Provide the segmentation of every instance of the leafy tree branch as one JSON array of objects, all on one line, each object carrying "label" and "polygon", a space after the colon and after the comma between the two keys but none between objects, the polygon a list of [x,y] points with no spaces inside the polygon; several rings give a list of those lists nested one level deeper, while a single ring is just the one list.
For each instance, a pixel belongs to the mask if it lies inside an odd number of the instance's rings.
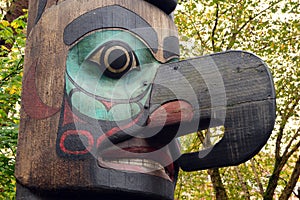
[{"label": "leafy tree branch", "polygon": [[215,20],[214,26],[212,30],[212,37],[211,35],[212,45],[213,51],[216,52],[215,39],[216,30],[218,25],[219,13],[219,5],[220,4],[216,3],[216,7]]}]

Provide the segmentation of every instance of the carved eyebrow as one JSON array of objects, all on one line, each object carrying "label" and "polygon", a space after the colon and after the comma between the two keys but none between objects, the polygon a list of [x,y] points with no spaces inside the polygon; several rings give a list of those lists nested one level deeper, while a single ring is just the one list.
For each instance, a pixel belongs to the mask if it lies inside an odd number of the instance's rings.
[{"label": "carved eyebrow", "polygon": [[92,31],[100,29],[111,28],[119,28],[126,29],[134,33],[143,39],[155,53],[158,51],[158,37],[156,32],[151,26],[151,25],[138,15],[135,13],[123,7],[116,5],[99,8],[91,11],[90,11],[80,16],[67,25],[64,31],[63,38],[65,45],[70,45],[86,34]]}]

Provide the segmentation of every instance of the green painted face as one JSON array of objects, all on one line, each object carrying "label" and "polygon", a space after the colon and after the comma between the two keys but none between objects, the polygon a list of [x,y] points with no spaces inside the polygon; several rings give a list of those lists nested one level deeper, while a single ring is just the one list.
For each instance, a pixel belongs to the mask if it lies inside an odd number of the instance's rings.
[{"label": "green painted face", "polygon": [[147,46],[137,37],[131,33],[120,30],[103,30],[87,36],[70,49],[67,59],[66,66],[66,93],[73,108],[84,115],[97,120],[114,121],[119,121],[131,119],[140,114],[150,94],[151,87],[151,83],[160,64],[153,56]]}]

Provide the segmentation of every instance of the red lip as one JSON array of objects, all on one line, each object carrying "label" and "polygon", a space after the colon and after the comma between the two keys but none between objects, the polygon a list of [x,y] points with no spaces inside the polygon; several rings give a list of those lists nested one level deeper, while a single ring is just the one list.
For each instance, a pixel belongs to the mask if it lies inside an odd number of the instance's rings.
[{"label": "red lip", "polygon": [[[110,147],[99,152],[98,161],[99,166],[106,168],[143,173],[161,177],[170,181],[174,181],[175,170],[170,150],[167,146],[162,147],[162,144],[159,144],[159,141],[148,143],[150,142],[145,139],[132,138],[124,142],[122,142]],[[149,116],[146,127],[150,128],[161,127],[182,122],[187,122],[192,120],[194,115],[193,109],[191,105],[184,101],[178,100],[176,101],[168,102],[157,109]]]}]

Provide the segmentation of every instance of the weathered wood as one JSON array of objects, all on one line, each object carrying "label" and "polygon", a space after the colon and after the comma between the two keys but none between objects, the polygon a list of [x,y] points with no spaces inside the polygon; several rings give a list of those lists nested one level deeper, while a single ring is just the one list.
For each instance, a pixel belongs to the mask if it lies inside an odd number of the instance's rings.
[{"label": "weathered wood", "polygon": [[[124,39],[117,36],[107,39],[109,34],[114,32],[122,35],[132,48],[141,47],[150,54],[137,63],[146,62],[148,58],[163,63],[178,57],[179,47],[176,28],[170,17],[162,11],[170,12],[176,7],[176,1],[169,1],[163,6],[158,8],[150,3],[140,0],[125,1],[121,0],[92,1],[88,0],[63,1],[41,0],[32,2],[29,6],[29,20],[23,83],[22,104],[16,168],[16,177],[19,184],[17,199],[31,199],[34,195],[38,199],[46,199],[51,194],[55,194],[53,199],[58,199],[62,196],[67,195],[69,190],[81,199],[87,199],[83,194],[88,194],[92,197],[109,194],[109,200],[121,196],[155,199],[173,199],[174,182],[161,177],[138,172],[110,169],[100,167],[97,162],[98,147],[102,140],[104,132],[114,133],[114,137],[118,137],[120,129],[115,122],[108,122],[104,119],[96,124],[90,121],[82,123],[89,118],[79,112],[75,113],[76,107],[69,103],[66,88],[67,70],[72,70],[67,60],[72,49],[80,48],[78,58],[85,53],[85,58],[89,59],[88,51],[92,50],[90,45],[83,47],[88,41],[96,49],[107,41],[119,41]],[[103,99],[103,104],[114,109],[114,104]],[[137,59],[141,59],[142,53],[137,54]],[[77,130],[79,126],[85,130]],[[115,61],[108,61],[111,65]],[[94,36],[99,38],[93,41]],[[118,49],[122,49],[122,45]]]},{"label": "weathered wood", "polygon": [[[275,118],[276,103],[275,100],[275,92],[271,75],[268,68],[262,60],[250,53],[239,51],[229,51],[161,66],[158,70],[153,87],[150,104],[150,113],[165,103],[179,99],[187,102],[193,106],[189,110],[193,111],[193,118],[181,118],[181,127],[177,132],[177,136],[188,134],[202,129],[225,125],[225,131],[224,136],[221,141],[212,148],[201,151],[197,153],[183,154],[179,160],[180,166],[183,170],[190,171],[232,165],[236,165],[247,160],[257,153],[267,141],[273,129]],[[169,112],[170,116],[179,112],[179,108]],[[161,122],[155,122],[162,125],[166,119],[162,117]],[[180,108],[186,110],[187,105]],[[157,116],[150,116],[151,119]],[[172,126],[172,122],[168,125]]]},{"label": "weathered wood", "polygon": [[[97,199],[106,200],[132,200],[136,199],[155,200],[161,200],[167,198],[160,195],[152,195],[155,193],[159,194],[159,192],[164,193],[168,193],[169,199],[173,199],[173,187],[165,184],[162,185],[158,177],[154,182],[153,179],[149,180],[149,176],[139,175],[133,175],[123,172],[122,174],[111,172],[111,177],[106,180],[112,180],[115,184],[111,186],[109,190],[101,188],[98,185],[95,189],[94,185],[89,187],[67,188],[62,188],[59,190],[42,190],[39,188],[29,188],[17,183],[17,193],[16,198],[20,200],[86,200],[84,199],[93,200],[99,200]],[[142,192],[138,192],[134,190],[136,186],[150,181],[152,184],[144,185]],[[119,190],[117,187],[123,188],[127,187],[128,190]],[[95,179],[96,178],[103,178],[96,175]]]},{"label": "weathered wood", "polygon": [[[273,128],[275,117],[275,94],[271,76],[266,66],[259,58],[246,52],[236,51],[225,52],[178,62],[179,56],[179,46],[176,28],[169,14],[173,11],[177,3],[176,0],[159,1],[155,0],[105,0],[101,1],[81,0],[56,1],[52,0],[34,0],[35,5],[30,4],[30,11],[24,72],[21,117],[16,168],[16,176],[18,184],[17,199],[92,199],[96,198],[107,199],[155,199],[172,200],[179,167],[187,171],[234,165],[246,160],[258,152],[267,140]],[[225,126],[225,133],[221,141],[211,148],[196,153],[180,154],[177,137],[206,128]]]}]

